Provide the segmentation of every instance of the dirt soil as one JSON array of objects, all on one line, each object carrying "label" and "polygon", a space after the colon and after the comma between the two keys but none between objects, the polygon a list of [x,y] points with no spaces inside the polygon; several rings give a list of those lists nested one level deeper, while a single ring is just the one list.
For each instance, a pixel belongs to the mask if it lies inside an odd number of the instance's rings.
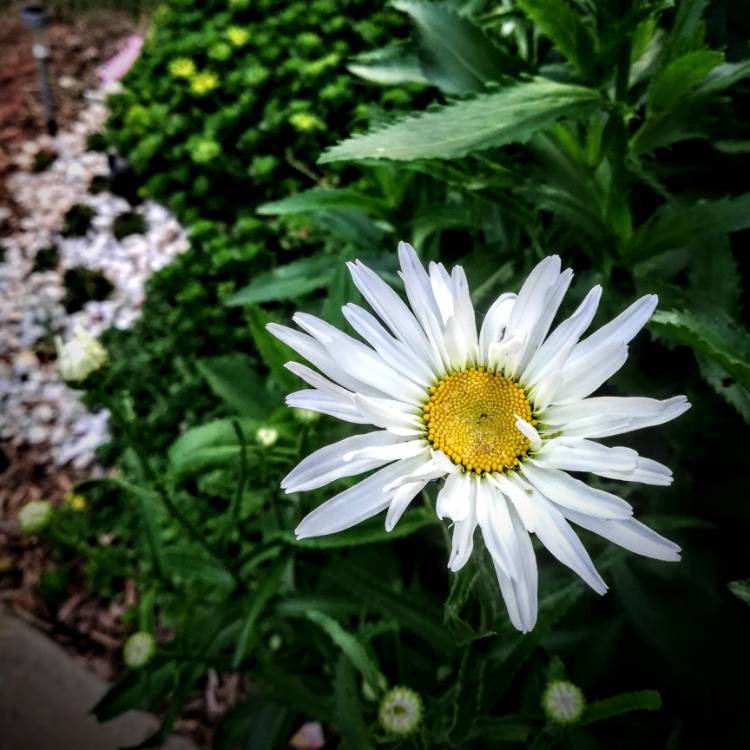
[{"label": "dirt soil", "polygon": [[[84,91],[98,86],[97,68],[112,57],[122,46],[127,36],[135,31],[136,23],[127,16],[111,13],[87,14],[72,21],[53,21],[47,31],[50,56],[48,63],[55,102],[58,127],[63,129],[76,118],[81,108]],[[0,220],[0,233],[12,231],[12,218],[18,214],[7,189],[7,178],[15,168],[14,157],[25,142],[46,132],[45,118],[41,103],[37,64],[31,53],[31,34],[23,28],[16,13],[6,10],[0,13],[0,89],[2,93],[0,99],[0,209],[4,207],[13,212],[4,229]]]}]

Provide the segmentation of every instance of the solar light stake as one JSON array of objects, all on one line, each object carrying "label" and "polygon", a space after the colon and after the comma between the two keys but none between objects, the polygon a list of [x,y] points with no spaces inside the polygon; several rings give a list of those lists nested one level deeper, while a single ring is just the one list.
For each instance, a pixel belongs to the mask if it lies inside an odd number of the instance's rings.
[{"label": "solar light stake", "polygon": [[20,12],[20,18],[24,27],[33,34],[32,53],[37,62],[42,98],[46,121],[46,126],[49,134],[54,136],[57,131],[54,102],[49,77],[49,71],[47,63],[49,55],[45,30],[49,22],[49,17],[46,7],[42,5],[30,5],[23,8]]}]

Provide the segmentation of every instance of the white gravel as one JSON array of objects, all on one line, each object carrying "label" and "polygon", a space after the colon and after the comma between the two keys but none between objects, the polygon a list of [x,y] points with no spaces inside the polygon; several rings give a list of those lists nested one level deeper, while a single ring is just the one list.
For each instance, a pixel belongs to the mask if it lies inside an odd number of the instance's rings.
[{"label": "white gravel", "polygon": [[[38,341],[55,333],[69,338],[76,323],[97,336],[109,327],[128,328],[137,317],[144,300],[144,283],[151,274],[169,263],[189,246],[183,229],[163,206],[146,200],[134,210],[145,218],[146,233],[116,240],[110,230],[115,216],[132,209],[124,199],[106,192],[93,195],[87,191],[93,176],[108,174],[106,154],[86,151],[86,136],[101,129],[107,115],[104,90],[90,95],[88,104],[72,128],[54,138],[42,137],[24,145],[17,159],[21,168],[10,180],[10,191],[25,215],[16,234],[0,238],[6,256],[0,264],[0,442],[47,447],[51,461],[61,466],[69,463],[79,469],[94,465],[94,449],[108,439],[106,411],[91,415],[84,407],[77,392],[61,383],[54,362],[37,358]],[[115,288],[105,301],[88,301],[81,310],[68,316],[62,304],[64,271],[74,267],[85,267],[102,273]],[[60,234],[67,209],[78,203],[90,206],[96,213],[86,237],[63,238]],[[61,260],[56,270],[32,272],[36,252],[55,244]],[[37,152],[52,149],[59,156],[47,170],[34,175],[30,170]]]}]

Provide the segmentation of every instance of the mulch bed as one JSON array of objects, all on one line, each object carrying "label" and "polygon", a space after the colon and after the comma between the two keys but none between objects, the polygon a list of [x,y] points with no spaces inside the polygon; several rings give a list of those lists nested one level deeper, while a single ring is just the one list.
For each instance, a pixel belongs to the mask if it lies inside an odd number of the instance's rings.
[{"label": "mulch bed", "polygon": [[[23,28],[16,14],[6,11],[0,14],[0,49],[3,55],[0,70],[0,206],[10,209],[11,215],[4,228],[0,220],[0,234],[12,231],[14,218],[19,215],[7,188],[7,179],[15,168],[14,159],[24,143],[45,133],[47,128],[41,102],[36,60],[31,55],[31,34]],[[86,15],[68,22],[54,21],[47,30],[50,53],[49,66],[59,128],[63,129],[75,120],[81,108],[84,90],[98,87],[97,68],[113,56],[121,47],[125,38],[135,30],[134,21],[126,16],[110,13],[95,13]]]}]

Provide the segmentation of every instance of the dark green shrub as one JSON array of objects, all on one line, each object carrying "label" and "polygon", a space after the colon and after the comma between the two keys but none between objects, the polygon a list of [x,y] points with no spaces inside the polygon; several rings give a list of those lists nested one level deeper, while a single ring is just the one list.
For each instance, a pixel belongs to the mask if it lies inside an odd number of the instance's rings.
[{"label": "dark green shrub", "polygon": [[130,211],[119,214],[114,220],[112,226],[112,231],[114,236],[117,240],[121,240],[126,237],[135,234],[144,234],[147,228],[145,220],[140,214]]},{"label": "dark green shrub", "polygon": [[90,229],[95,212],[91,207],[83,204],[76,204],[69,209],[64,218],[64,224],[61,233],[63,237],[73,237],[84,236]]},{"label": "dark green shrub", "polygon": [[71,313],[81,309],[87,301],[100,301],[105,299],[110,295],[114,288],[111,282],[101,273],[84,267],[76,267],[66,270],[64,277],[65,293],[63,299],[63,304],[67,312]]},{"label": "dark green shrub", "polygon": [[52,270],[56,268],[60,260],[59,250],[55,244],[39,249],[36,254],[32,268],[32,272],[38,272]]}]

